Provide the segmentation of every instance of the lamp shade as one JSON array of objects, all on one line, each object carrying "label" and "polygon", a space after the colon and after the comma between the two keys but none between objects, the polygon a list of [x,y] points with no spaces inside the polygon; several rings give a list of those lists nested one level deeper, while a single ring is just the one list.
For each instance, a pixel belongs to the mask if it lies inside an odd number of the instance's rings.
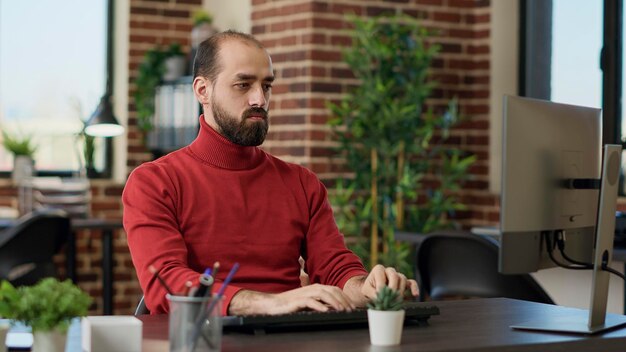
[{"label": "lamp shade", "polygon": [[113,113],[112,105],[110,99],[110,94],[106,93],[102,98],[98,106],[87,122],[86,121],[85,133],[91,136],[98,137],[112,137],[120,135],[124,133],[124,127],[119,124]]}]

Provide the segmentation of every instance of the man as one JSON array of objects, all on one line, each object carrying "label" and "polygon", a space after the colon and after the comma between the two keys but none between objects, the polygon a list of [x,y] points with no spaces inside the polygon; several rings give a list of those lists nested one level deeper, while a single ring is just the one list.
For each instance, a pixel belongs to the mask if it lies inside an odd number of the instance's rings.
[{"label": "man", "polygon": [[[417,295],[417,283],[392,269],[377,265],[369,274],[355,255],[347,249],[335,223],[324,186],[311,172],[302,167],[284,162],[257,148],[264,140],[268,129],[268,109],[274,75],[271,59],[263,47],[254,37],[234,31],[227,31],[216,35],[201,44],[195,59],[193,89],[203,108],[198,138],[188,146],[155,161],[146,163],[135,169],[128,179],[123,195],[125,228],[132,257],[145,297],[147,308],[153,313],[168,312],[164,289],[148,269],[152,265],[159,269],[161,276],[175,292],[183,292],[187,281],[198,282],[199,274],[216,262],[221,264],[214,290],[219,288],[227,273],[236,261],[241,267],[224,293],[223,314],[280,314],[307,308],[320,311],[331,309],[348,310],[364,305],[384,285]],[[304,260],[312,285],[300,287],[300,255]]]}]

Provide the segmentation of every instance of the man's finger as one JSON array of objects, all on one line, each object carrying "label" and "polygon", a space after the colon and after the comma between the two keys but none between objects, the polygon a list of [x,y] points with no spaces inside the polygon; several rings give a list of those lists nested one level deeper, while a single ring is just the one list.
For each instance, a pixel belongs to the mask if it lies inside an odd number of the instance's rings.
[{"label": "man's finger", "polygon": [[386,280],[386,276],[385,271],[383,266],[379,264],[375,266],[372,270],[370,274],[370,276],[373,281],[376,292],[380,291],[387,283]]},{"label": "man's finger", "polygon": [[392,289],[397,291],[399,289],[400,283],[400,278],[398,274],[394,268],[390,267],[389,267],[385,269],[385,274],[387,281],[387,286]]},{"label": "man's finger", "polygon": [[407,278],[404,274],[400,273],[398,273],[399,281],[399,287],[398,292],[402,295],[406,289],[407,287]]},{"label": "man's finger", "polygon": [[410,288],[411,292],[411,294],[415,297],[417,297],[419,295],[419,291],[417,283],[415,280],[407,280],[407,283]]}]

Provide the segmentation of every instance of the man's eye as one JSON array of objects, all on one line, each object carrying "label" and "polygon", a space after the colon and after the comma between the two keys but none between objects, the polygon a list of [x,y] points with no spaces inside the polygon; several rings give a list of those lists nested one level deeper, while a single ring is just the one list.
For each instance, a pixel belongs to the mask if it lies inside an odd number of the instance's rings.
[{"label": "man's eye", "polygon": [[245,89],[249,88],[250,84],[248,83],[239,83],[235,85],[236,87],[241,89]]},{"label": "man's eye", "polygon": [[266,92],[271,90],[272,86],[271,84],[264,84],[263,87],[264,91],[266,91]]}]

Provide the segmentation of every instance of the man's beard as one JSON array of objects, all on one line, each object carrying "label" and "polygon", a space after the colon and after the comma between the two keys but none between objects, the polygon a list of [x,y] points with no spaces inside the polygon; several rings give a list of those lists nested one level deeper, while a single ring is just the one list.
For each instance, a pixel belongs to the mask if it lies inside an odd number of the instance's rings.
[{"label": "man's beard", "polygon": [[[244,146],[257,146],[263,143],[269,127],[267,112],[262,108],[254,107],[245,111],[240,118],[238,123],[238,118],[228,113],[217,103],[215,99],[212,99],[212,112],[215,120],[220,130],[219,132],[227,139],[233,143]],[[260,121],[248,121],[248,116],[260,116],[264,119]]]}]

